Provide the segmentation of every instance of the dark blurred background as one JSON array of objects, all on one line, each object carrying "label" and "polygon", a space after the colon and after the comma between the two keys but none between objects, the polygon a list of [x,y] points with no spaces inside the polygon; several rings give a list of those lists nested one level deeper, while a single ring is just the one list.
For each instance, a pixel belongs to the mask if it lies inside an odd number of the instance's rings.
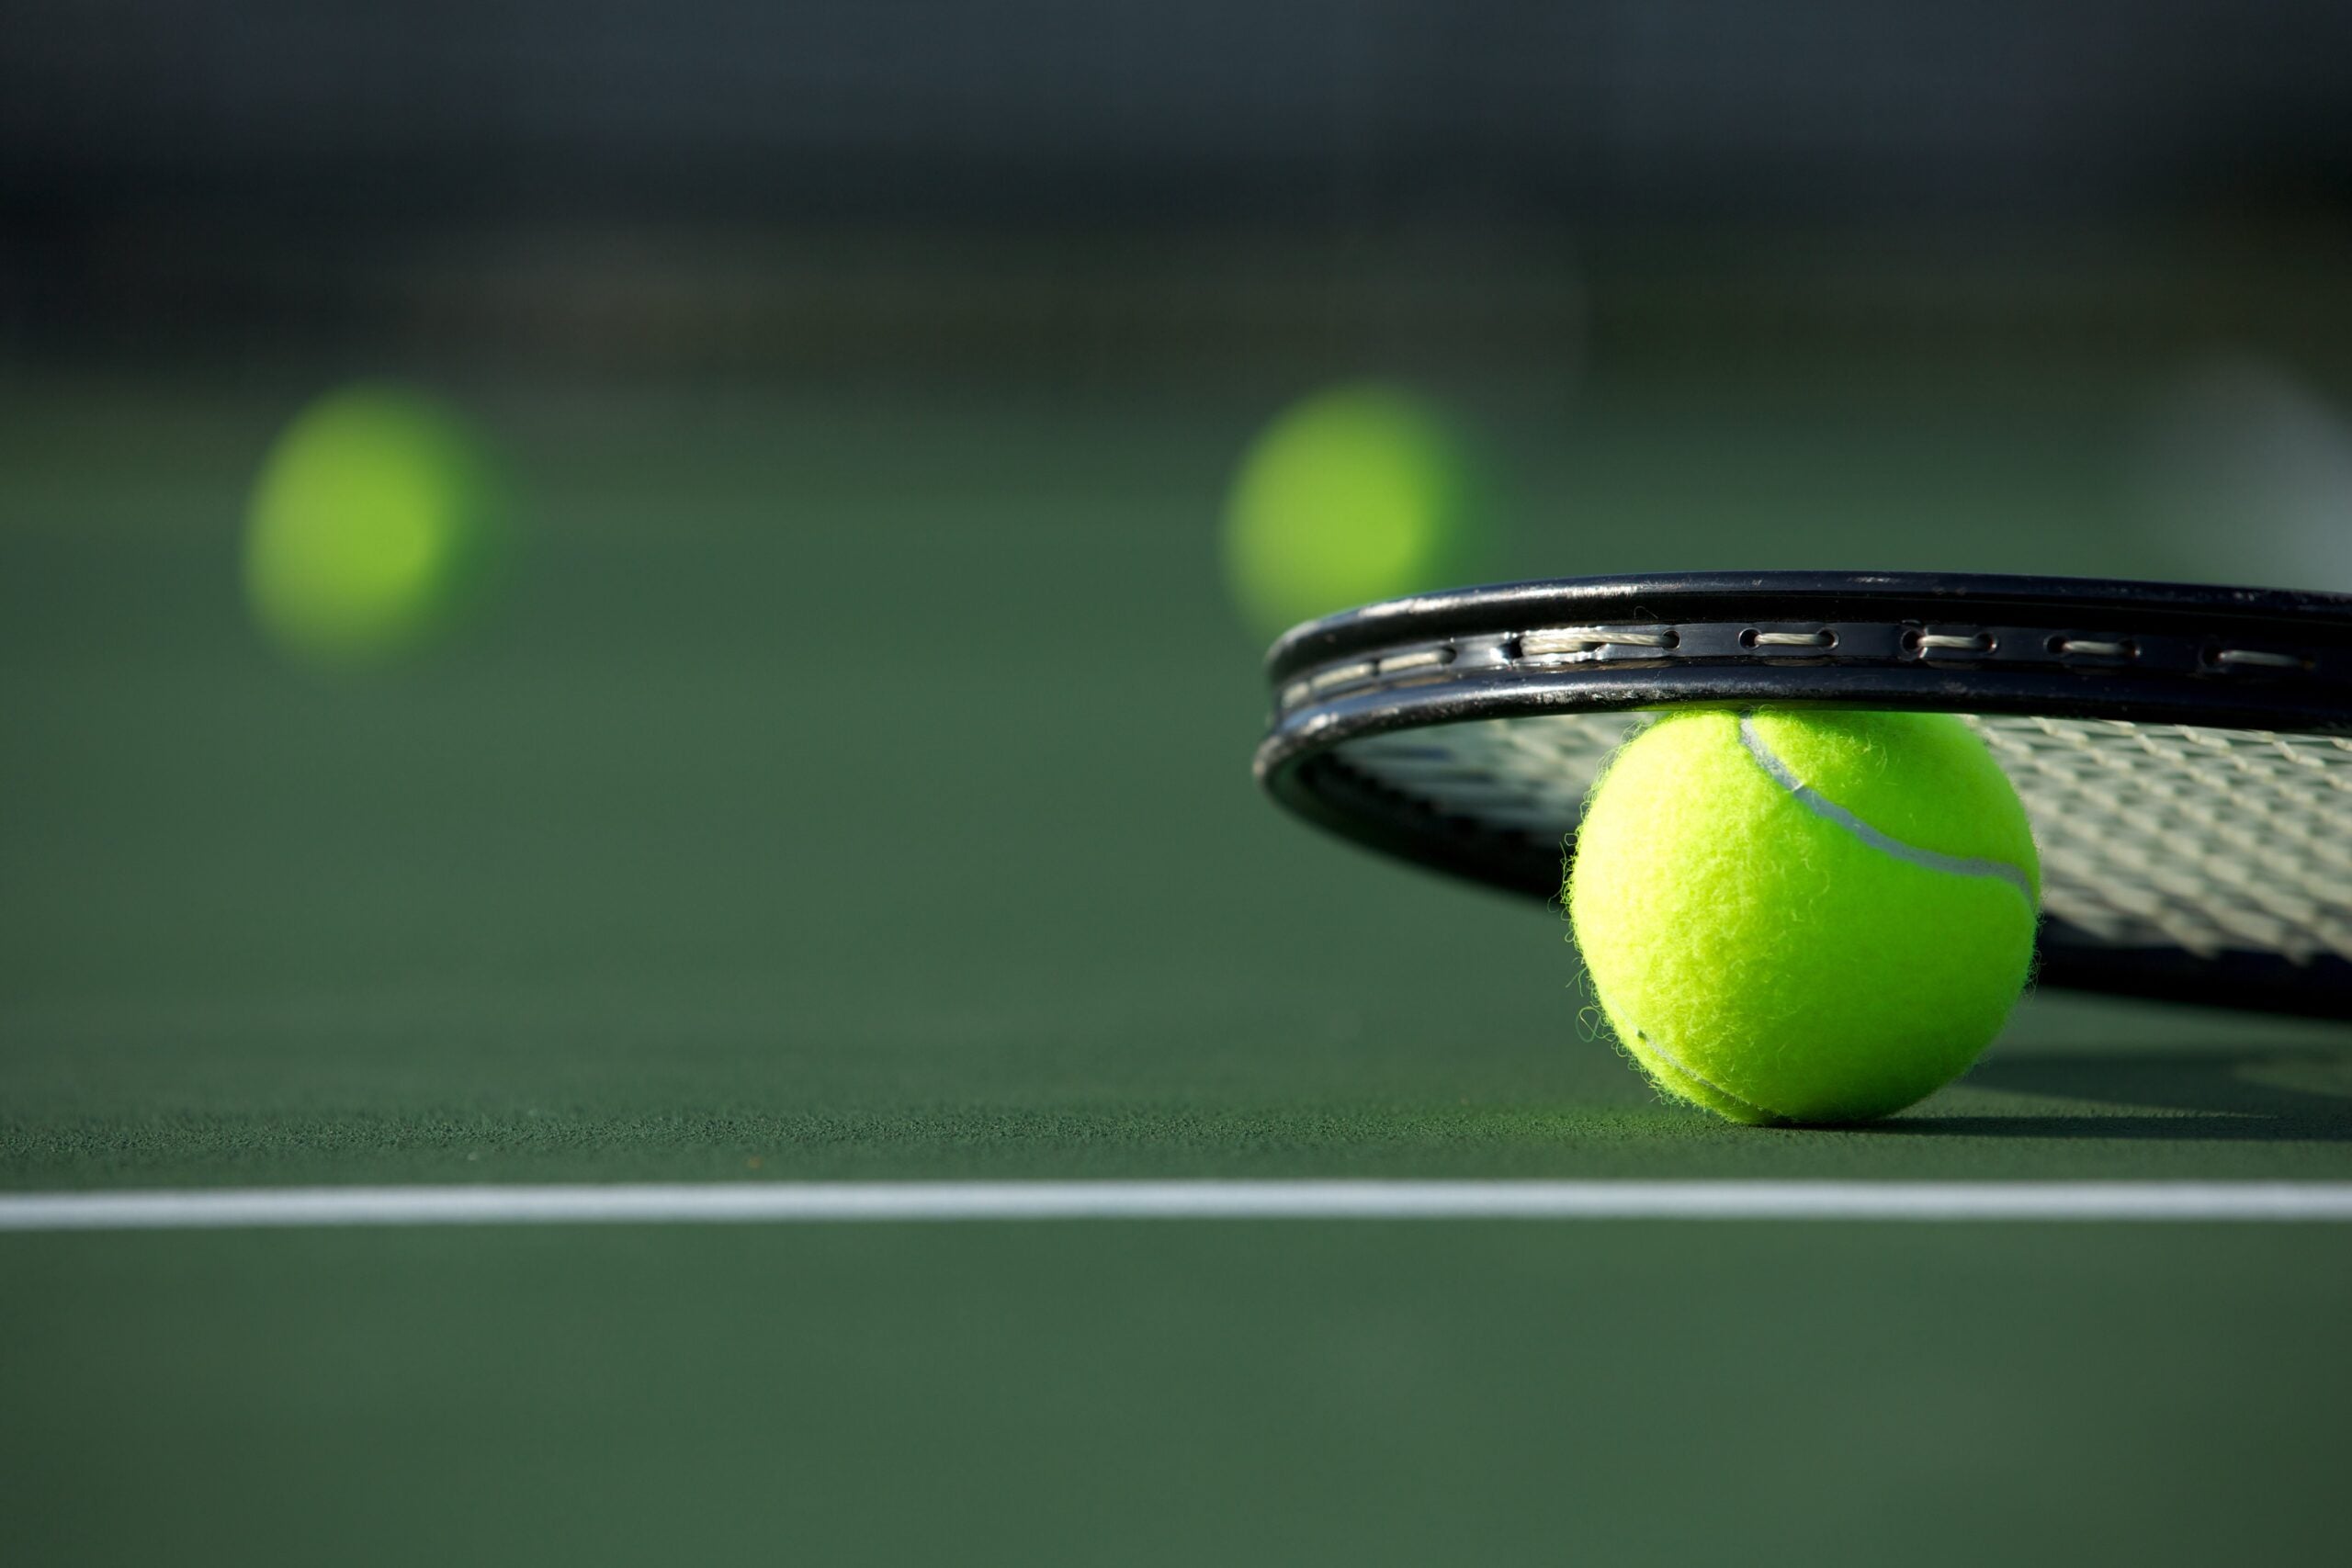
[{"label": "dark blurred background", "polygon": [[2352,218],[2352,9],[2326,2],[1920,6],[1696,3],[1041,4],[560,5],[533,0],[311,6],[293,0],[13,0],[0,61],[0,342],[12,360],[328,351],[661,370],[970,372],[1121,380],[1406,361],[1561,375],[1582,362],[1810,355],[2026,356],[2056,367],[2223,349],[2342,356],[2352,313],[2343,284]]},{"label": "dark blurred background", "polygon": [[2352,350],[2352,7],[2189,0],[2060,5],[1345,3],[616,5],[13,0],[0,52],[0,360],[19,387],[49,372],[187,368],[290,389],[340,373],[711,388],[749,383],[1074,400],[1208,398],[1240,433],[1283,398],[1336,376],[1415,378],[1471,408],[1523,483],[1509,575],[1742,564],[2007,566],[2352,583],[2343,532],[2352,459],[2343,406]]}]

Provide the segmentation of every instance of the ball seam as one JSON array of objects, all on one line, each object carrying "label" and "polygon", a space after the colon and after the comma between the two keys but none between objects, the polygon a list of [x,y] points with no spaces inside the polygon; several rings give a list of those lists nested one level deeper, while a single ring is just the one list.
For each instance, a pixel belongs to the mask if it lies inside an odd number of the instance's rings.
[{"label": "ball seam", "polygon": [[1775,1120],[1788,1120],[1782,1113],[1747,1097],[1734,1092],[1691,1068],[1645,1030],[1635,1029],[1635,1037],[1641,1043],[1656,1053],[1676,1070],[1693,1081],[1731,1101]]},{"label": "ball seam", "polygon": [[2026,873],[2018,867],[1998,860],[1949,855],[1905,842],[1879,829],[1804,783],[1755,729],[1753,717],[1743,716],[1738,726],[1741,743],[1758,766],[1804,810],[1877,851],[1922,869],[1951,874],[2000,880],[2012,886],[2031,908],[2036,902]]}]

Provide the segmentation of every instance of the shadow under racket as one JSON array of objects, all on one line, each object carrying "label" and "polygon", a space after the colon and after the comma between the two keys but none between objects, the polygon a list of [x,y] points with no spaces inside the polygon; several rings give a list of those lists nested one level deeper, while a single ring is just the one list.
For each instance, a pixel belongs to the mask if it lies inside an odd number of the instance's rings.
[{"label": "shadow under racket", "polygon": [[1895,1135],[2064,1139],[2123,1139],[2187,1142],[2352,1143],[2352,1051],[2182,1051],[2165,1049],[2001,1056],[1982,1063],[1962,1080],[1962,1086],[2041,1098],[2136,1108],[2124,1111],[2036,1112],[1912,1116],[1857,1126],[1853,1131]]}]

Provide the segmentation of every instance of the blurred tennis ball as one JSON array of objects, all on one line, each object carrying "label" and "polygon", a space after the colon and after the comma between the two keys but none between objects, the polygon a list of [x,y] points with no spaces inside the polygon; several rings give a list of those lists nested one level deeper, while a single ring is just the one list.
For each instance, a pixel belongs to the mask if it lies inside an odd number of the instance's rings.
[{"label": "blurred tennis ball", "polygon": [[507,526],[506,490],[487,445],[458,412],[437,400],[395,387],[359,384],[328,394],[303,410],[279,436],[264,461],[251,501],[244,542],[244,585],[253,615],[270,639],[302,662],[335,669],[390,664],[435,644],[478,604],[503,544]]},{"label": "blurred tennis ball", "polygon": [[1430,401],[1400,387],[1367,382],[1330,389],[1291,406],[1270,423],[1247,450],[1232,483],[1224,525],[1224,558],[1229,592],[1253,632],[1270,637],[1301,621],[1374,601],[1475,581],[1490,550],[1493,527],[1487,476],[1458,427]]}]

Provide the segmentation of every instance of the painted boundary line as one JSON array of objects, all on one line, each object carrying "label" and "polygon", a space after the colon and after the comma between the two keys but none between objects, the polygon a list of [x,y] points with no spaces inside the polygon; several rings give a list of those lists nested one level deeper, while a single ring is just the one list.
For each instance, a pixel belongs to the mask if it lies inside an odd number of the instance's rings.
[{"label": "painted boundary line", "polygon": [[328,1188],[0,1193],[0,1232],[61,1232],[430,1225],[1012,1222],[1072,1220],[1427,1220],[1430,1219],[2001,1222],[2352,1222],[2352,1182],[2187,1182],[1501,1181],[1119,1181],[777,1183]]}]

